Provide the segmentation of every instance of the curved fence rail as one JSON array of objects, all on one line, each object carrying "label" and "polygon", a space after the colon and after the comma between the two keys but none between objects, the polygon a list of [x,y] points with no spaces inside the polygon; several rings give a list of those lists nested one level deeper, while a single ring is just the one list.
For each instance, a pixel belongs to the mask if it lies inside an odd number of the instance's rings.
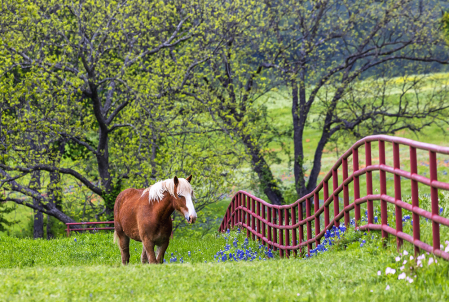
[{"label": "curved fence rail", "polygon": [[[438,190],[449,190],[449,183],[441,182],[437,180],[437,154],[449,154],[449,148],[386,135],[373,135],[360,140],[341,156],[317,187],[310,193],[304,196],[292,204],[279,206],[270,204],[244,191],[237,192],[233,198],[220,225],[219,231],[223,232],[235,226],[239,226],[247,230],[247,236],[253,239],[259,238],[262,243],[278,250],[281,257],[302,251],[307,246],[308,254],[313,246],[317,246],[327,230],[340,226],[340,220],[344,220],[344,225],[349,226],[351,220],[349,212],[354,211],[355,227],[361,230],[380,230],[384,239],[390,234],[396,237],[398,250],[405,240],[415,245],[415,254],[419,253],[419,248],[448,260],[449,254],[440,249],[440,225],[449,226],[449,219],[439,216]],[[428,152],[430,178],[418,174],[417,148]],[[432,224],[432,246],[420,240],[420,216],[430,220]],[[419,183],[430,187],[431,212],[420,208],[418,190]],[[413,236],[403,232],[402,208],[412,212]],[[408,178],[411,183],[411,204],[401,200],[401,178]],[[410,171],[400,170],[400,145],[408,146]],[[385,142],[393,143],[393,166],[386,165]],[[395,228],[388,225],[387,202],[395,206]],[[378,142],[379,156],[379,164],[372,164],[371,142]],[[387,173],[393,174],[394,186],[394,197],[387,195]],[[379,171],[380,194],[373,194],[373,171]],[[374,223],[374,208],[372,202],[376,200],[380,201],[380,224]],[[361,220],[360,205],[367,203],[367,224],[360,225]],[[366,176],[366,196],[360,197],[360,175]],[[359,168],[359,150],[363,145],[365,150],[365,167]],[[352,155],[353,174],[348,175],[348,159]],[[339,194],[343,194],[343,208],[340,209]],[[353,184],[353,196],[350,201],[349,186]],[[333,203],[333,219],[330,220],[329,209]],[[324,227],[321,231],[320,218],[324,214]],[[340,167],[342,171],[342,183],[338,184]],[[329,195],[329,182],[332,177],[332,191]],[[319,197],[322,192],[323,202],[320,207]],[[312,236],[312,227],[314,223],[314,236]],[[307,230],[304,238],[304,226]],[[313,203],[314,213],[311,213]]]}]

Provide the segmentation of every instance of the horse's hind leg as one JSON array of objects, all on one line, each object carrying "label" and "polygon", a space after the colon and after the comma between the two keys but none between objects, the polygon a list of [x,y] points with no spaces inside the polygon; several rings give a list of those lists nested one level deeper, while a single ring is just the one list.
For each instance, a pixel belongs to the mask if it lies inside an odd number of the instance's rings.
[{"label": "horse's hind leg", "polygon": [[129,263],[130,254],[129,253],[129,245],[130,239],[124,234],[120,234],[122,235],[118,235],[119,239],[119,245],[121,253],[122,260],[122,264],[125,265]]},{"label": "horse's hind leg", "polygon": [[154,249],[155,243],[150,240],[146,238],[143,238],[142,243],[143,241],[144,248],[147,254],[147,258],[148,258],[150,264],[156,263],[156,259],[154,251]]},{"label": "horse's hind leg", "polygon": [[156,262],[162,264],[163,262],[164,257],[166,249],[168,248],[169,242],[168,240],[167,242],[162,244],[162,245],[157,247]]},{"label": "horse's hind leg", "polygon": [[146,264],[148,263],[148,259],[147,254],[145,248],[145,246],[143,246],[142,254],[141,256],[141,260],[142,264]]}]

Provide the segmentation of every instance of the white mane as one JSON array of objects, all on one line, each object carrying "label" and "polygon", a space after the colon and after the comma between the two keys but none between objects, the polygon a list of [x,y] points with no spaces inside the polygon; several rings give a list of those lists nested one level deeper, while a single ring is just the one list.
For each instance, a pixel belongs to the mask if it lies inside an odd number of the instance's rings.
[{"label": "white mane", "polygon": [[[164,193],[167,192],[172,196],[174,196],[174,179],[165,179],[167,180],[160,181],[151,186],[143,191],[142,196],[147,192],[149,192],[149,202],[162,200]],[[193,190],[190,184],[186,179],[182,178],[178,178],[177,194],[180,194],[184,196],[189,195],[193,196]]]}]

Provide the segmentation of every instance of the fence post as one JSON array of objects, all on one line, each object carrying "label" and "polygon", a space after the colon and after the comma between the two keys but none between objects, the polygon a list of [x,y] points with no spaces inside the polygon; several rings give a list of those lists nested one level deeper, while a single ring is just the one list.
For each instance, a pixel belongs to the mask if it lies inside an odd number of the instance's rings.
[{"label": "fence post", "polygon": [[[278,221],[277,225],[280,226],[283,224],[282,214],[280,209],[278,208],[277,214],[278,216]],[[283,231],[284,230],[280,228],[279,231],[279,243],[281,246],[284,245]],[[282,248],[279,249],[280,253],[280,257],[283,258],[284,256],[284,249]]]},{"label": "fence post", "polygon": [[[296,214],[295,207],[292,207],[291,212],[291,217],[292,225],[296,224],[297,223],[296,218]],[[297,244],[297,240],[296,229],[292,229],[292,236],[293,246],[296,246]],[[297,255],[297,250],[295,249],[293,249],[293,253],[296,258]]]},{"label": "fence post", "polygon": [[[370,167],[372,165],[371,146],[371,142],[365,142],[365,156],[366,168]],[[367,195],[371,195],[373,194],[372,177],[372,173],[371,171],[367,171],[366,175]],[[368,220],[368,224],[373,224],[373,217],[374,215],[373,200],[368,200],[367,203]]]},{"label": "fence post", "polygon": [[[276,225],[277,225],[276,213],[276,209],[274,207],[270,210],[272,210],[272,216],[273,224]],[[275,227],[273,227],[273,242],[276,243],[277,243],[277,228]],[[276,250],[277,248],[277,247],[273,245],[273,249]]]},{"label": "fence post", "polygon": [[235,220],[235,225],[239,225],[237,224],[241,221],[239,221],[239,216],[240,210],[236,209],[239,207],[239,196],[241,195],[237,194],[236,195],[236,200],[235,205],[236,203],[234,218],[235,216],[234,222]]},{"label": "fence post", "polygon": [[[401,201],[401,182],[400,175],[394,174],[395,201],[396,202]],[[401,232],[402,232],[403,228],[402,227],[402,209],[399,205],[395,205],[396,227],[396,231]],[[399,144],[397,143],[393,143],[393,152],[394,170],[399,169],[400,169],[400,163]],[[403,239],[396,236],[397,248],[398,252],[399,251],[403,244]]]},{"label": "fence post", "polygon": [[[255,219],[255,200],[253,199],[251,199],[251,227],[254,232],[256,228],[254,227],[256,226]],[[252,236],[252,240],[255,240],[255,234],[251,232]]]},{"label": "fence post", "polygon": [[[325,230],[329,225],[330,223],[329,214],[329,207],[330,206],[326,205],[324,207],[324,226]],[[327,179],[323,184],[323,193],[324,202],[325,204],[329,197],[328,183]]]},{"label": "fence post", "polygon": [[[359,176],[353,176],[354,190],[354,205],[355,227],[358,228],[360,220],[361,220],[360,213],[360,205],[355,203],[360,197],[360,193]],[[353,172],[354,174],[359,171],[359,166],[358,149],[352,149],[353,157]]]},{"label": "fence post", "polygon": [[[257,222],[257,232],[258,234],[262,234],[261,229],[260,210],[261,205],[259,201],[256,201],[256,206]],[[258,236],[257,238],[259,238]]]},{"label": "fence post", "polygon": [[[309,219],[307,222],[307,237],[308,245],[307,243],[308,253],[309,257],[310,255],[310,251],[312,248],[312,244],[310,241],[312,238],[311,226],[311,222]],[[311,216],[311,203],[309,198],[306,198],[306,218],[310,218]]]},{"label": "fence post", "polygon": [[[262,232],[262,238],[266,238],[266,225],[264,221],[263,220],[261,224]],[[265,210],[266,212],[266,206],[262,204],[261,203],[262,219],[264,220],[266,219],[266,215]],[[263,239],[261,244],[266,245],[265,241]]]},{"label": "fence post", "polygon": [[[342,162],[343,178],[343,182],[345,182],[348,178],[348,165],[347,158],[343,158]],[[344,202],[344,208],[346,208],[349,204],[349,191],[348,184],[345,184],[343,187],[343,192],[344,198],[343,196]],[[344,215],[345,223],[345,227],[347,227],[348,229],[350,222],[350,216],[349,211],[346,211],[345,209]]]},{"label": "fence post", "polygon": [[334,192],[337,190],[338,186],[338,170],[334,169],[336,170],[332,170],[333,186],[333,193],[334,211],[334,223],[335,227],[339,227],[339,222],[336,218],[339,213],[339,201],[338,194]]},{"label": "fence post", "polygon": [[[411,179],[412,205],[413,209],[419,208],[418,181]],[[417,156],[415,147],[410,147],[410,171],[412,176],[417,174]],[[413,236],[414,240],[420,240],[420,217],[417,213],[413,213],[412,218],[413,216]],[[414,244],[414,254],[416,258],[419,255],[420,249]]]},{"label": "fence post", "polygon": [[[303,219],[303,204],[301,201],[298,205],[298,220],[300,223]],[[302,223],[299,227],[299,242],[300,244],[303,242],[304,238],[304,227]],[[303,248],[301,246],[300,251],[301,256],[302,254]]]},{"label": "fence post", "polygon": [[[268,218],[267,218],[269,223],[272,223],[272,209],[271,207],[267,207],[267,214]],[[268,225],[267,228],[268,236],[267,238],[269,242],[272,242],[272,229],[270,225]],[[270,243],[268,248],[273,249],[273,247]]]},{"label": "fence post", "polygon": [[[288,259],[290,255],[290,250],[287,248],[289,247],[291,246],[290,242],[290,238],[289,233],[290,235],[290,231],[289,229],[285,229],[285,241],[287,249],[286,250],[286,255]],[[285,225],[287,226],[291,225],[289,223],[289,219],[290,217],[288,208],[285,208],[284,211]]]},{"label": "fence post", "polygon": [[[381,210],[382,238],[388,239],[388,233],[382,227],[387,226],[388,222],[387,209],[387,203],[385,200],[381,199]],[[380,172],[380,188],[381,198],[385,196],[387,192],[386,183],[386,172],[381,169]],[[379,161],[381,168],[386,165],[385,164],[385,142],[381,140],[379,140]]]},{"label": "fence post", "polygon": [[[437,180],[437,164],[436,153],[432,151],[429,151],[430,178],[431,192],[431,200],[432,218],[439,215],[438,194],[438,189],[433,186],[432,182]],[[439,223],[432,220],[433,243],[433,250],[440,250],[440,242]]]},{"label": "fence post", "polygon": [[251,226],[251,220],[250,213],[251,207],[250,209],[251,198],[248,196],[246,196],[246,205],[247,213],[246,217],[247,233],[247,237],[249,238],[251,233],[249,229]]},{"label": "fence post", "polygon": [[[319,196],[318,192],[315,192],[314,195],[314,205],[315,223],[315,237],[317,237],[320,232],[320,219],[318,214],[317,216],[317,212],[319,209]],[[320,243],[320,239],[317,238],[315,241],[315,245],[318,246]]]},{"label": "fence post", "polygon": [[238,218],[239,228],[242,228],[243,218],[242,220],[242,215],[243,211],[241,207],[242,207],[243,202],[242,201],[242,193],[239,193],[238,196],[238,207],[240,207],[239,211],[238,212]]},{"label": "fence post", "polygon": [[235,213],[235,208],[236,208],[235,204],[236,202],[234,197],[231,201],[230,206],[231,204],[231,229],[233,229],[235,224],[234,225],[235,220],[234,222],[235,215],[234,217]]}]

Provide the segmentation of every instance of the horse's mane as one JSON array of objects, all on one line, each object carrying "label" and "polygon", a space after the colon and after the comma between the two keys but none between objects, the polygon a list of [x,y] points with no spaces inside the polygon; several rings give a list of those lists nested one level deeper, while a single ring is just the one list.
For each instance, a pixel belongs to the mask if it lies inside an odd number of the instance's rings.
[{"label": "horse's mane", "polygon": [[[174,179],[165,179],[167,180],[160,181],[147,188],[142,192],[142,196],[147,192],[149,192],[149,202],[162,200],[165,192],[168,192],[172,196],[174,196]],[[193,190],[191,185],[186,179],[182,178],[178,178],[177,194],[185,195],[189,194],[193,197]]]}]

